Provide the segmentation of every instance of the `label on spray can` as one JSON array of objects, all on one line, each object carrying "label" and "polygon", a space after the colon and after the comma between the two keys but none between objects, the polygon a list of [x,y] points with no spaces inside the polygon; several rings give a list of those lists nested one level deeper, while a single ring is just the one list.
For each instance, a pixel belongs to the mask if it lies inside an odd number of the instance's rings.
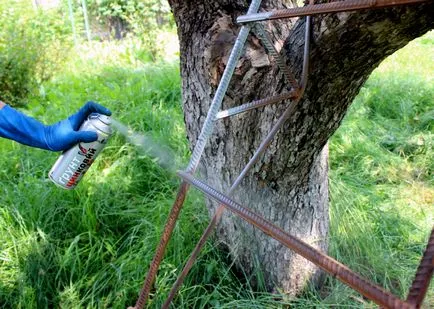
[{"label": "label on spray can", "polygon": [[112,133],[110,125],[111,125],[110,117],[95,113],[90,115],[86,121],[82,125],[79,130],[82,131],[93,131],[97,133],[98,137],[97,141],[89,143],[79,143],[63,153],[53,166],[49,173],[49,178],[57,185],[64,189],[74,189],[78,183],[94,161],[95,159],[105,146],[109,137]]}]

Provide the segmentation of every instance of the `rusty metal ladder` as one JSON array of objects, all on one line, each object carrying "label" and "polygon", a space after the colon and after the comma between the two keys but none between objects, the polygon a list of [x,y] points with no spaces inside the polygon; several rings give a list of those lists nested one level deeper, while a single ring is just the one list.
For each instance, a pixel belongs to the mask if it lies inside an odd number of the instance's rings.
[{"label": "rusty metal ladder", "polygon": [[[194,186],[206,195],[220,204],[172,288],[168,297],[162,307],[168,308],[208,238],[220,220],[225,209],[229,210],[321,268],[377,304],[386,308],[420,308],[432,277],[434,266],[434,226],[425,251],[406,300],[405,301],[365,279],[329,256],[288,233],[246,208],[229,198],[253,165],[257,162],[281,127],[292,113],[300,101],[306,87],[309,65],[311,15],[356,10],[377,8],[423,2],[427,0],[349,0],[318,4],[311,3],[303,7],[279,10],[262,13],[258,13],[261,0],[252,0],[247,15],[238,17],[237,22],[242,25],[203,126],[186,171],[178,172],[182,180],[176,199],[170,212],[161,238],[135,307],[129,308],[142,309],[148,300],[150,292],[167,245],[181,210],[190,185]],[[266,105],[277,103],[287,99],[291,100],[286,109],[277,121],[225,195],[194,177],[195,172],[207,142],[212,133],[215,121]],[[282,94],[248,103],[223,111],[219,111],[224,97],[248,36],[252,29],[269,53],[275,60],[281,71],[291,86],[291,90]],[[307,16],[305,22],[305,37],[304,56],[302,74],[298,82],[293,75],[283,59],[275,49],[271,39],[260,22],[269,20],[295,17]]]}]

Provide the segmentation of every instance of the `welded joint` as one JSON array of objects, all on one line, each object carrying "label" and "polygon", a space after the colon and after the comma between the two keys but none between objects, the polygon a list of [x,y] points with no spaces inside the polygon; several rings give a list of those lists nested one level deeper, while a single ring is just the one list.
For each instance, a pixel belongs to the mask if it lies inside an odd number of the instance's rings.
[{"label": "welded joint", "polygon": [[273,11],[269,11],[271,12],[268,12],[253,14],[239,16],[236,21],[236,22],[241,24],[255,22],[264,21],[270,19],[273,13]]}]

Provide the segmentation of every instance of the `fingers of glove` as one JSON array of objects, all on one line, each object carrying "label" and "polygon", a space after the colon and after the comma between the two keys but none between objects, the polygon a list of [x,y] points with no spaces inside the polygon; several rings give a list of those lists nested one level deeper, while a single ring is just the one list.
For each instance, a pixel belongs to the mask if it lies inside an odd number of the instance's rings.
[{"label": "fingers of glove", "polygon": [[74,137],[73,144],[75,144],[81,142],[88,143],[96,141],[98,138],[98,136],[96,132],[88,131],[78,131],[73,134],[73,139]]},{"label": "fingers of glove", "polygon": [[99,104],[92,101],[90,101],[85,104],[84,108],[86,108],[86,116],[90,115],[92,113],[98,113],[103,114],[109,116],[112,114],[110,110],[107,108]]},{"label": "fingers of glove", "polygon": [[47,148],[52,151],[63,151],[68,149],[80,142],[84,142],[87,143],[95,141],[99,138],[96,132],[88,131],[67,131],[67,133],[63,132],[65,134],[53,134],[53,131],[58,133],[63,129],[58,127],[55,130],[49,130],[46,140],[47,140]]},{"label": "fingers of glove", "polygon": [[94,113],[98,113],[110,116],[111,115],[111,111],[103,106],[94,102],[90,101],[89,101],[75,114],[70,117],[69,118],[70,121],[74,130],[78,130],[80,126],[86,119],[90,114]]}]

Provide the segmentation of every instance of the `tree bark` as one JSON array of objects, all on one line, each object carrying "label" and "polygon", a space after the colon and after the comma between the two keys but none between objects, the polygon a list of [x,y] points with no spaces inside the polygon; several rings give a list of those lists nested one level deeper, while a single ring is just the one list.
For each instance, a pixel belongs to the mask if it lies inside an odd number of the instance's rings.
[{"label": "tree bark", "polygon": [[127,25],[125,20],[124,20],[118,16],[109,16],[108,19],[109,28],[111,33],[114,33],[114,37],[116,40],[120,40],[125,37],[126,29]]},{"label": "tree bark", "polygon": [[[297,109],[277,135],[264,156],[255,166],[232,196],[235,200],[259,213],[290,233],[297,236],[323,251],[327,251],[328,213],[328,155],[327,140],[339,126],[350,104],[371,72],[384,58],[433,27],[433,2],[425,4],[368,11],[321,15],[313,18],[313,30],[310,77],[305,94]],[[239,28],[234,22],[236,17],[247,12],[248,5],[245,1],[171,0],[170,4],[176,19],[180,41],[180,49],[184,115],[189,140],[193,149]],[[218,241],[227,247],[239,266],[247,273],[262,273],[267,288],[295,295],[310,281],[319,278],[316,267],[269,237],[226,212],[217,231]],[[203,179],[218,190],[226,192],[269,130],[290,102],[282,103],[252,111],[218,122],[206,150],[199,170]],[[267,56],[264,49],[255,37],[251,35],[223,103],[225,109],[250,101],[287,91],[288,85],[272,59]],[[305,18],[268,22],[264,24],[296,76],[300,76],[303,54]],[[294,6],[291,1],[268,0],[262,2],[261,11]],[[208,201],[210,216],[214,213],[216,205]]]}]

